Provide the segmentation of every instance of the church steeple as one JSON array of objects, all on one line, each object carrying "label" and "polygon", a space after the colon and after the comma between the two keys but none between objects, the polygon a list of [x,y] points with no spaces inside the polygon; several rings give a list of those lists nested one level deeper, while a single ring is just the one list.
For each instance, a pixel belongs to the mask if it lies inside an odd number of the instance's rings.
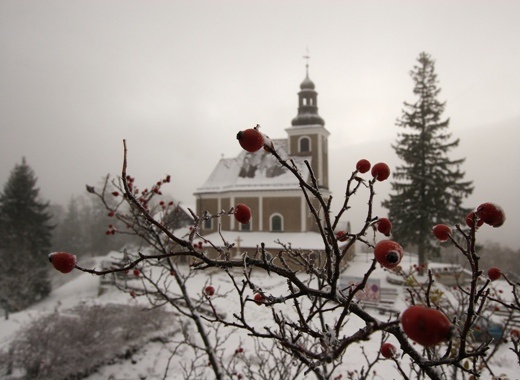
[{"label": "church steeple", "polygon": [[[292,126],[298,126],[317,125],[324,126],[325,124],[324,120],[318,115],[317,98],[317,93],[315,90],[315,86],[309,77],[309,65],[307,60],[306,67],[306,76],[300,86],[300,91],[298,94],[298,114],[292,121]],[[308,60],[308,56],[303,57]]]},{"label": "church steeple", "polygon": [[[309,66],[307,60],[306,69],[306,76],[300,86],[300,91],[298,94],[299,103],[298,110],[298,114],[292,121],[292,126],[286,129],[289,140],[289,155],[310,158],[311,167],[318,181],[321,188],[328,189],[328,137],[330,134],[324,126],[326,122],[318,115],[317,98],[317,93],[314,85],[309,76]],[[308,54],[304,58],[308,60]]]}]

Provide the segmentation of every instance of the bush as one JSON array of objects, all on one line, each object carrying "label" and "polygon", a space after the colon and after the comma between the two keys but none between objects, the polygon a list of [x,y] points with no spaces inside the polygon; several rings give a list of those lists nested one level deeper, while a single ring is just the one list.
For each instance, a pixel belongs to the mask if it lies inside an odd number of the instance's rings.
[{"label": "bush", "polygon": [[3,353],[0,364],[7,368],[21,369],[25,374],[25,379],[74,379],[81,378],[93,372],[100,366],[121,357],[127,356],[136,350],[137,345],[150,336],[150,332],[160,330],[168,314],[161,309],[145,310],[141,307],[135,306],[110,304],[106,305],[88,305],[84,304],[65,312],[56,311],[52,314],[35,319],[23,329],[10,346],[8,353]]}]

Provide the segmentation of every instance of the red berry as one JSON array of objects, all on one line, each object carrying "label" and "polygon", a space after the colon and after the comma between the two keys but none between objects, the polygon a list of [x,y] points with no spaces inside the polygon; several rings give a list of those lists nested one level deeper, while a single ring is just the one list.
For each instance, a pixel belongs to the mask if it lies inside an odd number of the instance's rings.
[{"label": "red berry", "polygon": [[136,276],[140,276],[140,272],[139,269],[135,268],[133,271],[133,274]]},{"label": "red berry", "polygon": [[356,165],[356,169],[357,169],[359,173],[365,173],[369,171],[371,167],[371,163],[367,160],[366,159],[362,159],[358,161]]},{"label": "red berry", "polygon": [[390,236],[391,231],[392,227],[392,224],[389,219],[385,218],[379,218],[377,222],[377,229],[378,231],[386,236]]},{"label": "red berry", "polygon": [[394,357],[397,351],[396,347],[392,344],[388,342],[384,342],[386,343],[383,343],[380,350],[382,355],[386,358],[390,358]]},{"label": "red berry", "polygon": [[243,224],[245,224],[249,223],[251,216],[251,210],[247,205],[243,204],[239,204],[235,206],[234,215],[237,221]]},{"label": "red berry", "polygon": [[110,217],[113,217],[115,214],[115,212],[111,210],[107,215]]},{"label": "red berry", "polygon": [[264,143],[264,136],[257,129],[252,128],[242,131],[238,132],[237,137],[239,143],[243,149],[249,152],[255,152],[259,150],[263,147]]},{"label": "red berry", "polygon": [[206,289],[205,287],[204,291],[207,296],[213,296],[215,293],[215,288],[212,286],[206,286]]},{"label": "red berry", "polygon": [[488,278],[492,281],[498,280],[501,277],[502,273],[500,269],[495,267],[493,267],[489,269],[487,273],[488,274]]},{"label": "red berry", "polygon": [[450,338],[452,331],[452,325],[446,315],[439,310],[418,305],[410,307],[401,314],[401,324],[404,331],[409,338],[418,343],[427,347],[435,345]]},{"label": "red berry", "polygon": [[112,191],[112,195],[116,197],[120,194],[119,193],[118,191],[114,191],[113,193]]},{"label": "red berry", "polygon": [[242,347],[240,347],[235,350],[235,354],[239,354],[244,352],[242,351],[244,351]]},{"label": "red berry", "polygon": [[448,240],[450,235],[451,235],[452,231],[450,227],[444,224],[438,224],[433,227],[433,233],[434,235],[439,241],[444,242]]},{"label": "red berry", "polygon": [[377,261],[384,267],[388,269],[392,269],[396,267],[400,262],[402,258],[404,253],[403,248],[399,244],[394,241],[390,240],[383,240],[376,244],[374,250],[374,254]]},{"label": "red berry", "polygon": [[261,305],[264,299],[264,297],[261,293],[257,293],[255,294],[253,299],[256,304]]},{"label": "red berry", "polygon": [[48,255],[49,260],[52,264],[55,269],[63,273],[70,273],[75,267],[77,262],[77,258],[75,255],[65,252],[53,252]]},{"label": "red berry", "polygon": [[381,162],[376,164],[372,167],[371,175],[378,181],[383,181],[387,179],[390,175],[390,169],[388,165],[385,163]]},{"label": "red berry", "polygon": [[480,219],[474,211],[471,211],[466,217],[466,225],[471,228],[472,226],[473,228],[473,223],[476,223],[475,227],[477,228],[481,226],[484,222],[482,219]]},{"label": "red berry", "polygon": [[348,236],[344,231],[339,231],[336,233],[336,237],[339,241],[343,242],[347,240]]},{"label": "red berry", "polygon": [[514,339],[519,339],[520,337],[520,330],[518,329],[512,329],[510,332],[511,337]]},{"label": "red berry", "polygon": [[481,204],[477,209],[476,212],[479,218],[483,220],[483,222],[490,225],[494,227],[500,227],[504,223],[506,218],[503,209],[499,206],[492,203],[489,202]]}]

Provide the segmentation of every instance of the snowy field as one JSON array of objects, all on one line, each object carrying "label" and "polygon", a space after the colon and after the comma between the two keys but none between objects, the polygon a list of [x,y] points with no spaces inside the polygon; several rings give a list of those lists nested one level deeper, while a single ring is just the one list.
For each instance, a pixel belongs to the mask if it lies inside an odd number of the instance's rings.
[{"label": "snowy field", "polygon": [[[79,304],[116,304],[148,306],[145,297],[132,298],[129,294],[112,288],[99,295],[100,285],[99,277],[75,271],[67,276],[69,281],[54,289],[48,298],[25,311],[11,314],[8,320],[2,319],[0,323],[0,349],[5,349],[18,330],[31,321],[56,310],[67,310]],[[180,349],[172,359],[172,352],[176,342],[182,338],[178,335],[167,335],[169,339],[146,343],[129,358],[125,360],[121,359],[110,365],[103,366],[86,379],[92,380],[99,379],[128,380],[139,379],[183,379],[183,369],[192,359],[193,352],[187,348]],[[238,310],[238,300],[235,294],[231,292],[232,286],[229,277],[216,271],[201,272],[189,280],[190,290],[195,298],[200,298],[202,291],[208,283],[216,288],[214,303],[220,312],[225,313],[227,319],[232,319],[231,311]],[[381,344],[380,335],[374,334],[370,340],[350,346],[347,350],[335,375],[342,375],[343,380],[348,378],[347,371],[359,370],[361,365],[366,363],[362,349],[369,358],[373,358],[377,353]],[[511,379],[518,379],[520,371],[515,355],[509,350],[507,345],[503,345],[491,361],[491,365],[497,374],[505,374]],[[242,354],[254,361],[256,353],[248,335],[241,331],[229,331],[225,344],[227,356],[231,357],[239,346],[245,350]],[[276,296],[286,293],[286,281],[259,271],[253,273],[253,281],[267,293]],[[405,306],[403,287],[387,282],[388,273],[379,267],[370,278],[379,281],[380,287],[397,289],[397,297],[392,307],[399,311],[404,310]],[[257,328],[272,325],[270,307],[258,306],[251,302],[246,311]],[[397,379],[401,378],[392,360],[383,360],[374,367],[375,372],[369,379]],[[346,270],[345,276],[360,276],[371,266],[371,255],[358,254]],[[354,316],[347,323],[347,333],[355,332],[364,325],[363,321]],[[414,256],[407,255],[402,262],[403,269],[414,264]],[[492,286],[505,288],[504,295],[508,292],[504,281],[496,281]],[[389,316],[373,310],[372,314],[385,321]],[[402,364],[406,369],[408,357],[402,358]],[[389,341],[398,347],[397,341],[391,337]],[[300,378],[315,378],[311,373]],[[97,263],[106,258],[97,258]],[[446,293],[450,290],[442,288]],[[177,322],[174,318],[172,326]],[[172,328],[169,333],[176,330]]]}]

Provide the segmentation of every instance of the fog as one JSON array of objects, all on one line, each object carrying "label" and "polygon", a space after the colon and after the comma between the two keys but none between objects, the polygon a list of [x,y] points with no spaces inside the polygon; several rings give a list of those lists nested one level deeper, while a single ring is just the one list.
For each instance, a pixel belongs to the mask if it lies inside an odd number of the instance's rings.
[{"label": "fog", "polygon": [[[283,137],[297,111],[297,92],[305,74],[304,54],[310,54],[310,75],[319,94],[319,112],[330,132],[331,186],[335,197],[340,201],[346,178],[359,158],[388,162],[392,168],[398,162],[390,146],[399,132],[394,121],[400,116],[404,101],[414,101],[410,73],[421,50],[433,55],[441,91],[439,98],[447,103],[444,117],[449,117],[452,136],[461,139],[460,147],[451,152],[452,159],[466,157],[466,179],[474,181],[475,191],[466,204],[469,208],[487,200],[502,204],[509,218],[503,228],[481,230],[482,239],[496,240],[517,249],[520,245],[517,165],[520,161],[517,145],[520,124],[520,47],[518,43],[520,3],[509,1],[259,1],[45,1],[1,0],[0,11],[0,185],[5,184],[11,170],[24,157],[36,173],[42,197],[65,206],[72,195],[84,194],[84,184],[97,184],[106,173],[119,174],[123,157],[122,140],[126,138],[129,149],[129,172],[143,188],[170,173],[173,181],[164,190],[186,204],[194,204],[193,191],[202,185],[221,156],[233,157],[241,151],[235,139],[236,131],[259,124],[270,137]],[[379,186],[377,204],[390,192],[389,182]],[[353,222],[359,218],[354,210],[349,217]]]}]

